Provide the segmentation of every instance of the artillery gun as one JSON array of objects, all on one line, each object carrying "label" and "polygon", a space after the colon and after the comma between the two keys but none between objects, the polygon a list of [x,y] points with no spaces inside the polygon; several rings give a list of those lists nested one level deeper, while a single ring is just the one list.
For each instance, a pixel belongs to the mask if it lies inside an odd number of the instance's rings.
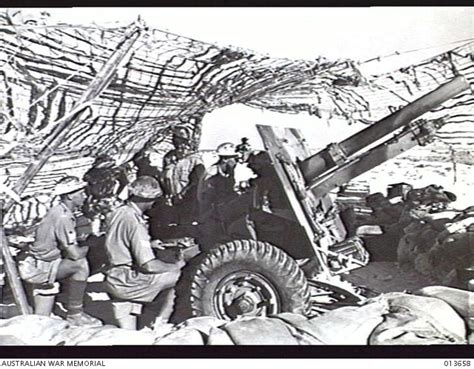
[{"label": "artillery gun", "polygon": [[[281,129],[260,125],[257,128],[266,149],[249,158],[249,166],[258,175],[246,192],[212,210],[219,221],[219,231],[213,242],[200,242],[200,236],[196,237],[200,250],[189,262],[178,285],[178,315],[182,318],[193,316],[212,316],[229,320],[242,316],[268,315],[283,312],[293,312],[307,315],[313,313],[311,291],[331,302],[354,303],[360,298],[357,290],[336,276],[367,264],[369,256],[358,237],[347,238],[346,228],[338,213],[337,205],[330,196],[331,191],[412,147],[429,143],[435,132],[445,123],[441,120],[429,121],[415,119],[469,88],[469,84],[464,77],[459,76],[372,125],[339,143],[333,143],[318,153],[311,155],[300,132],[295,129]],[[163,229],[169,238],[171,228],[176,235],[175,244],[191,251],[189,238],[178,240],[190,225],[152,224],[152,230],[158,237]],[[234,232],[236,222],[243,223],[250,232]]]},{"label": "artillery gun", "polygon": [[[249,165],[258,175],[248,189],[220,207],[213,209],[220,220],[220,231],[213,234],[215,242],[203,242],[202,234],[206,232],[206,224],[169,224],[151,223],[151,230],[154,235],[173,247],[177,246],[191,256],[177,287],[178,296],[176,321],[192,316],[212,316],[229,320],[242,316],[272,315],[282,312],[290,312],[311,315],[335,305],[356,303],[361,297],[357,289],[337,277],[368,263],[368,255],[358,237],[347,238],[346,225],[340,218],[337,205],[331,197],[330,191],[414,146],[427,144],[435,132],[445,123],[441,120],[435,121],[413,120],[471,87],[464,77],[459,76],[362,131],[339,143],[334,143],[312,156],[300,132],[295,129],[278,129],[268,126],[257,126],[266,149],[249,158]],[[11,283],[15,283],[16,298],[24,314],[28,313],[28,305],[22,291],[8,247],[3,249]],[[232,226],[239,222],[247,225],[248,233],[238,233]],[[2,231],[3,245],[7,244]]]}]

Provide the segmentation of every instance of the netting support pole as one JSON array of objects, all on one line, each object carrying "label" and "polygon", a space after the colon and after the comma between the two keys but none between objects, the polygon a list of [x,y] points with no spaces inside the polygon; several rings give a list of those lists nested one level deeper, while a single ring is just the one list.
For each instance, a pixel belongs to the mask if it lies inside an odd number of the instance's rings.
[{"label": "netting support pole", "polygon": [[[21,280],[18,275],[18,273],[15,262],[8,248],[8,242],[4,232],[3,223],[0,227],[0,248],[2,252],[4,268],[6,274],[8,278],[15,302],[21,314],[24,315],[28,314],[31,312],[23,286]],[[0,289],[5,287],[4,286],[0,286]]]},{"label": "netting support pole", "polygon": [[[49,159],[64,140],[70,130],[76,121],[86,114],[86,110],[90,105],[94,99],[98,97],[107,87],[110,83],[118,67],[122,64],[129,53],[134,43],[139,37],[144,29],[144,24],[135,23],[125,33],[124,38],[119,44],[116,49],[75,104],[72,110],[56,121],[50,135],[40,151],[13,187],[14,192],[21,195],[31,181]],[[5,267],[6,274],[11,286],[15,302],[19,308],[21,314],[28,314],[30,309],[28,305],[25,292],[15,263],[8,246],[8,242],[4,232],[3,225],[9,212],[14,204],[14,200],[10,199],[6,202],[5,207],[0,201],[0,209],[2,220],[0,246]]]}]

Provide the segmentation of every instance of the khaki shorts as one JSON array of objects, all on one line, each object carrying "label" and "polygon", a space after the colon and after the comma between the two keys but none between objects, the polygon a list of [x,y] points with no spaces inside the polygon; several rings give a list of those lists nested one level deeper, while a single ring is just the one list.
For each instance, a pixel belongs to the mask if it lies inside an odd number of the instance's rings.
[{"label": "khaki shorts", "polygon": [[135,270],[128,266],[118,266],[109,270],[105,280],[105,284],[108,292],[114,297],[119,299],[146,303],[154,300],[161,291],[175,286],[179,278],[179,273],[168,272],[157,274],[146,274]]},{"label": "khaki shorts", "polygon": [[56,280],[59,267],[61,260],[60,258],[56,259],[52,261],[45,261],[36,259],[32,256],[29,256],[19,263],[19,269],[20,277],[25,281],[34,284],[53,284]]}]

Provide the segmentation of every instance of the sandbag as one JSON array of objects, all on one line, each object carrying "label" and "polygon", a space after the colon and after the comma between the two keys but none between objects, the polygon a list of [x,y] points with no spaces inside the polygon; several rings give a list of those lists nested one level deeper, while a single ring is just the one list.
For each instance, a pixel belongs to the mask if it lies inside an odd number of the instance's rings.
[{"label": "sandbag", "polygon": [[469,291],[460,289],[442,286],[429,286],[420,289],[414,293],[421,296],[437,298],[443,300],[451,306],[465,321],[467,323],[470,317],[474,316],[474,292]]},{"label": "sandbag", "polygon": [[9,345],[17,346],[26,345],[28,344],[24,342],[16,337],[12,335],[1,335],[0,338],[0,346],[11,346]]},{"label": "sandbag", "polygon": [[383,316],[388,310],[388,304],[386,300],[382,299],[374,299],[359,307],[343,307],[329,312],[319,317],[312,318],[308,322],[308,329],[311,334],[325,344],[334,345],[366,345],[370,335],[374,328],[383,321]]},{"label": "sandbag", "polygon": [[287,327],[290,331],[291,335],[296,339],[299,345],[320,345],[324,344],[320,339],[313,334],[312,330],[312,326],[309,322],[307,318],[301,315],[292,313],[281,313],[271,317],[281,320],[286,323]]},{"label": "sandbag", "polygon": [[0,336],[6,336],[10,335],[15,337],[19,340],[24,342],[29,345],[55,345],[58,343],[54,338],[58,333],[64,330],[69,326],[67,322],[58,317],[49,317],[31,314],[32,315],[23,315],[4,320],[0,320]]},{"label": "sandbag", "polygon": [[219,328],[214,328],[214,327],[210,330],[206,345],[234,345],[234,343],[228,334],[223,330]]},{"label": "sandbag", "polygon": [[369,339],[369,344],[374,345],[409,345],[432,344],[462,344],[466,343],[466,331],[464,323],[461,317],[444,301],[434,298],[418,296],[401,293],[388,293],[380,297],[388,302],[389,306],[389,311],[384,317],[384,321],[374,329]]},{"label": "sandbag", "polygon": [[94,336],[98,331],[111,329],[111,327],[117,329],[116,327],[112,326],[91,327],[73,326],[68,325],[65,329],[58,332],[54,335],[51,339],[54,344],[67,345],[76,345],[82,342],[86,342]]},{"label": "sandbag", "polygon": [[201,332],[196,329],[192,328],[181,328],[167,335],[156,340],[153,344],[156,345],[204,345],[204,340]]},{"label": "sandbag", "polygon": [[196,317],[188,319],[176,326],[176,329],[188,328],[192,328],[197,330],[201,332],[206,335],[209,335],[212,328],[217,328],[227,323],[228,322],[214,317],[208,317],[204,316],[202,317]]},{"label": "sandbag", "polygon": [[70,341],[66,344],[81,345],[93,345],[97,346],[102,345],[151,345],[156,341],[156,337],[151,330],[147,331],[144,330],[136,331],[121,329],[111,326],[106,326],[101,329],[97,329],[88,337],[85,335],[77,337],[75,341]]},{"label": "sandbag", "polygon": [[114,326],[110,325],[99,327],[83,327],[71,326],[65,321],[57,317],[49,317],[31,314],[31,315],[18,316],[7,320],[0,320],[0,338],[5,337],[5,344],[14,344],[37,345],[151,345],[157,338],[156,332],[152,331],[133,331],[120,329]]},{"label": "sandbag", "polygon": [[421,345],[444,344],[455,343],[448,338],[442,335],[438,335],[429,322],[410,312],[401,310],[387,315],[383,323],[376,327],[370,336],[369,341],[369,345]]},{"label": "sandbag", "polygon": [[271,315],[268,317],[276,318],[280,319],[289,324],[296,325],[300,324],[298,323],[303,323],[309,321],[307,320],[309,319],[302,315],[294,313],[286,312],[282,313],[280,313],[275,315]]},{"label": "sandbag", "polygon": [[230,322],[221,328],[228,334],[233,342],[237,345],[296,345],[299,343],[291,334],[285,323],[277,319],[267,318],[259,317],[261,318],[243,318]]}]

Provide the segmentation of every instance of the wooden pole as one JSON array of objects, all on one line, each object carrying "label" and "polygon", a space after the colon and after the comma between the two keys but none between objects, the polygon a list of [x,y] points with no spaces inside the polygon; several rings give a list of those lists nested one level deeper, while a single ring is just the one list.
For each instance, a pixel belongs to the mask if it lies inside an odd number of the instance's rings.
[{"label": "wooden pole", "polygon": [[15,262],[11,254],[8,249],[8,242],[4,232],[3,223],[2,219],[2,225],[0,225],[0,248],[2,252],[4,264],[4,268],[7,276],[10,283],[10,286],[13,292],[13,296],[16,304],[19,308],[21,314],[24,315],[31,313],[29,305],[27,299],[20,277],[19,277]]},{"label": "wooden pole", "polygon": [[[64,140],[74,123],[85,114],[85,110],[92,102],[97,97],[101,94],[111,81],[118,67],[122,63],[141,33],[144,28],[142,24],[134,24],[126,33],[123,40],[108,60],[76,103],[71,111],[60,119],[56,121],[55,126],[38,155],[32,161],[26,170],[16,183],[13,189],[20,196],[31,181],[49,159]],[[2,216],[2,223],[0,239],[2,255],[4,260],[6,273],[11,285],[15,301],[19,307],[21,314],[29,314],[29,308],[26,297],[15,263],[8,246],[8,242],[3,229],[4,220],[14,204],[13,200],[9,198],[4,207],[0,209]]]}]

